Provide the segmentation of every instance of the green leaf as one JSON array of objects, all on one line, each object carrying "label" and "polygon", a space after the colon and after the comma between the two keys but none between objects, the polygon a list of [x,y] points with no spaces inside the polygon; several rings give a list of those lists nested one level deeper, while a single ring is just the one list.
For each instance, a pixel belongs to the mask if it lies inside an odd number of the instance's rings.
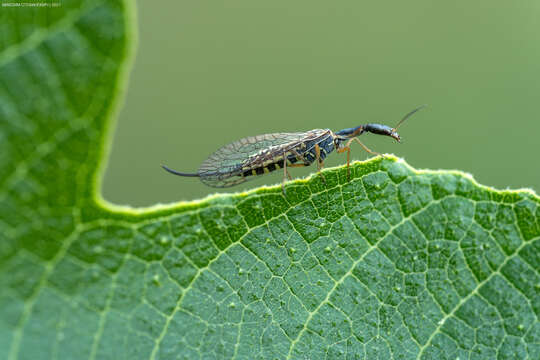
[{"label": "green leaf", "polygon": [[234,359],[440,359],[540,359],[540,199],[530,191],[497,191],[476,184],[470,177],[458,172],[416,171],[394,157],[353,164],[350,182],[343,167],[325,171],[326,184],[317,176],[288,184],[286,198],[278,186],[236,195],[213,196],[202,201],[140,210],[114,206],[99,199],[99,186],[110,128],[132,51],[131,9],[122,1],[82,1],[49,12],[2,8],[0,62],[0,359],[78,358]]}]

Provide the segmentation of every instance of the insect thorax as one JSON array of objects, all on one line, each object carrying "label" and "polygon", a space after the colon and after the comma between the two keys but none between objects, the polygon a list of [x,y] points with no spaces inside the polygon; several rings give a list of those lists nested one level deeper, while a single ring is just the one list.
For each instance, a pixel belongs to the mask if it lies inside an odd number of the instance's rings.
[{"label": "insect thorax", "polygon": [[303,151],[301,153],[303,157],[309,165],[310,164],[317,160],[317,151],[316,144],[319,149],[319,157],[321,161],[325,159],[327,155],[333,151],[335,147],[334,144],[334,137],[333,133],[329,132],[322,136],[304,143]]}]

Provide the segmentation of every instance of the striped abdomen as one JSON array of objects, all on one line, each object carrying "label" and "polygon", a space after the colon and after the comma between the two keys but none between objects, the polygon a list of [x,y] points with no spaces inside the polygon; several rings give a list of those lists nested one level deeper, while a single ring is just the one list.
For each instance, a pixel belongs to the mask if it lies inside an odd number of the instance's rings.
[{"label": "striped abdomen", "polygon": [[309,166],[316,160],[317,156],[315,146],[317,144],[320,150],[320,161],[324,160],[328,153],[334,150],[334,136],[330,131],[326,131],[319,136],[308,138],[304,141],[301,141],[287,148],[279,147],[262,152],[247,160],[242,168],[242,172],[238,176],[246,177],[262,175],[276,170],[283,169],[284,165],[283,152],[285,152],[285,157],[287,161],[287,167],[296,166]]},{"label": "striped abdomen", "polygon": [[[252,176],[261,175],[272,172],[279,169],[282,169],[284,165],[283,156],[281,155],[259,166],[253,167],[248,166],[244,167],[242,173],[238,175],[245,177]],[[287,154],[287,166],[291,166],[291,165],[299,162],[303,164],[303,161],[293,154]],[[304,165],[308,166],[309,164]]]}]

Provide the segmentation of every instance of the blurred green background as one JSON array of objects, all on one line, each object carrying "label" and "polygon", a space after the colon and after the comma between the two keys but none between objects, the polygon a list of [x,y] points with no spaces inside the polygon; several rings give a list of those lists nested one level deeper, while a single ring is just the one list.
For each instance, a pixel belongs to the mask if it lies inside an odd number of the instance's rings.
[{"label": "blurred green background", "polygon": [[[275,132],[295,132],[318,128],[340,129],[370,122],[392,125],[407,112],[424,103],[430,104],[400,128],[403,144],[398,144],[389,138],[372,135],[362,136],[362,142],[376,151],[396,154],[416,168],[458,169],[470,172],[480,183],[501,188],[529,187],[540,191],[540,98],[540,4],[539,0],[423,1],[258,1],[250,0],[215,2],[166,0],[159,3],[139,0],[138,5],[139,43],[124,106],[121,110],[103,183],[103,197],[114,203],[140,206],[201,198],[217,191],[192,178],[181,178],[168,174],[159,167],[161,162],[181,171],[195,172],[208,155],[223,145],[246,136]],[[225,191],[238,191],[281,181],[281,173],[275,173]],[[343,164],[346,157],[333,153],[325,166]],[[292,169],[292,176],[305,176],[317,168],[313,166],[307,169]],[[354,159],[368,158],[359,145],[352,152]]]}]

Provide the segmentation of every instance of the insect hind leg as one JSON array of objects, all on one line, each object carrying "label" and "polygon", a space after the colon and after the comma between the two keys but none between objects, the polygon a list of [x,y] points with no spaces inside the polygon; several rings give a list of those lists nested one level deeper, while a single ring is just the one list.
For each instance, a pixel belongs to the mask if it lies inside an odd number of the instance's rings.
[{"label": "insect hind leg", "polygon": [[291,179],[290,175],[287,170],[287,161],[285,151],[283,154],[283,171],[284,169],[282,184],[282,191],[284,196],[286,196],[285,183],[287,179],[288,176],[290,180]]},{"label": "insect hind leg", "polygon": [[321,158],[320,153],[320,148],[318,144],[315,144],[314,149],[315,147],[316,159],[318,171],[319,176],[320,175],[323,182],[326,186],[326,180],[324,176],[321,171],[324,166],[324,162]]}]

